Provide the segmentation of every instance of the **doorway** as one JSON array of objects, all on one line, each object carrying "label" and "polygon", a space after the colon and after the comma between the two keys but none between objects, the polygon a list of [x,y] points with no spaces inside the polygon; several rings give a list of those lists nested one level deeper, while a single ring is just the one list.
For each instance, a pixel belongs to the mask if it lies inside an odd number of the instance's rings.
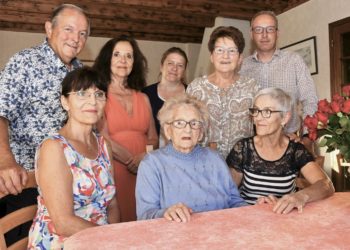
[{"label": "doorway", "polygon": [[[335,93],[341,93],[341,88],[346,85],[350,84],[350,17],[343,19],[329,24],[330,58],[330,72],[331,93],[332,97]],[[334,184],[336,191],[350,191],[350,172],[347,171],[347,168],[343,167],[338,160],[338,171],[332,169],[332,180]]]}]

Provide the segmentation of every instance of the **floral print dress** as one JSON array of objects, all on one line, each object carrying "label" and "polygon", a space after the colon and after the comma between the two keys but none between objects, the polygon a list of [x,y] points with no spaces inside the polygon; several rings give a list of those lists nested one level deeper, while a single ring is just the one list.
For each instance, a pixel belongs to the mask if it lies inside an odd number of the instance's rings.
[{"label": "floral print dress", "polygon": [[[88,221],[101,225],[107,224],[107,208],[115,194],[115,186],[113,178],[110,171],[111,164],[106,145],[103,137],[96,135],[98,143],[99,150],[97,158],[92,160],[83,156],[76,151],[63,136],[56,134],[47,139],[58,140],[62,145],[65,157],[70,168],[73,178],[73,199],[75,215],[80,217]],[[63,244],[65,237],[57,235],[55,228],[45,204],[40,188],[39,187],[38,205],[38,209],[29,233],[29,238],[28,249],[63,249]],[[36,155],[36,161],[38,157],[40,146]]]}]

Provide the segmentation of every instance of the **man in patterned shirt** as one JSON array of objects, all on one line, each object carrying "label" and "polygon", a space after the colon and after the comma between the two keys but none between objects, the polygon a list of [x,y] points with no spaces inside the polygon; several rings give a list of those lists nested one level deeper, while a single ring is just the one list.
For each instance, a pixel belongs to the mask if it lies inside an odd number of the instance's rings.
[{"label": "man in patterned shirt", "polygon": [[280,88],[286,92],[292,97],[294,105],[294,110],[291,121],[288,124],[285,129],[286,132],[292,134],[298,131],[300,127],[300,118],[297,111],[297,105],[300,103],[303,109],[303,117],[314,114],[317,109],[317,104],[318,100],[314,83],[307,66],[300,55],[292,52],[279,50],[276,46],[279,33],[278,26],[278,20],[274,13],[270,11],[261,11],[254,16],[251,21],[251,37],[256,47],[256,51],[250,56],[244,59],[240,73],[256,79],[259,85],[263,88],[272,87],[276,87]]},{"label": "man in patterned shirt", "polygon": [[11,194],[4,199],[7,214],[24,206],[36,203],[37,190],[30,190],[21,192],[27,181],[27,171],[34,170],[34,159],[36,147],[48,134],[58,130],[67,116],[61,107],[60,100],[61,82],[68,72],[82,65],[76,58],[85,45],[88,36],[90,27],[88,17],[82,9],[74,5],[64,4],[54,10],[49,21],[45,22],[45,27],[47,38],[41,45],[21,51],[13,56],[6,65],[0,76],[0,192],[7,194]]}]

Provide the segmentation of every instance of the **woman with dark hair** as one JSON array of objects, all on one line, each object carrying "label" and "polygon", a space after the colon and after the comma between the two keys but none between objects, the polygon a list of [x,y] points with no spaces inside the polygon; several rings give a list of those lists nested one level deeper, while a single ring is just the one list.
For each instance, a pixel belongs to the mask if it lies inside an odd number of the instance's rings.
[{"label": "woman with dark hair", "polygon": [[206,103],[209,109],[210,117],[210,127],[204,143],[210,145],[214,144],[221,156],[225,158],[228,154],[233,146],[239,139],[253,135],[253,125],[250,118],[248,109],[252,104],[252,100],[259,88],[254,79],[239,75],[238,72],[243,59],[243,52],[245,45],[243,34],[239,29],[231,26],[220,26],[213,31],[208,42],[208,48],[210,52],[210,59],[214,66],[215,70],[212,74],[197,78],[188,86],[187,92]]},{"label": "woman with dark hair", "polygon": [[98,127],[104,136],[110,141],[112,148],[114,170],[115,170],[115,179],[117,190],[117,197],[120,209],[120,215],[121,221],[129,221],[136,220],[135,187],[137,169],[146,152],[146,145],[152,145],[155,149],[158,145],[158,139],[151,113],[151,107],[147,96],[139,91],[145,86],[145,76],[147,69],[147,62],[134,39],[127,36],[123,35],[116,38],[109,40],[102,48],[95,62],[94,66],[105,78],[108,83],[108,96],[103,119],[99,123]]},{"label": "woman with dark hair", "polygon": [[171,47],[163,53],[161,60],[160,71],[160,81],[146,87],[142,90],[148,97],[151,103],[153,116],[157,132],[159,137],[160,131],[160,123],[156,116],[166,100],[170,98],[184,93],[186,88],[185,76],[188,60],[186,53],[180,48],[176,47]]},{"label": "woman with dark hair", "polygon": [[119,222],[119,212],[115,194],[115,188],[113,176],[113,169],[110,158],[109,148],[104,138],[94,131],[95,124],[102,116],[106,100],[107,86],[101,79],[97,72],[88,67],[84,67],[73,71],[67,74],[62,83],[61,104],[68,114],[68,119],[65,125],[55,134],[44,140],[39,147],[36,154],[35,168],[36,180],[38,184],[38,210],[33,222],[29,235],[28,249],[62,249],[65,238],[86,228],[111,223]]}]

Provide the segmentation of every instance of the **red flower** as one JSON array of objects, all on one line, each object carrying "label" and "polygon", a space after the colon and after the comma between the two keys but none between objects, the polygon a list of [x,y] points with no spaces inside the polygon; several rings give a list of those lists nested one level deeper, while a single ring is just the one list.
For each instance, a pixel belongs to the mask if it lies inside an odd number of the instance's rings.
[{"label": "red flower", "polygon": [[323,113],[333,113],[332,109],[331,108],[330,103],[325,99],[321,100],[318,103],[318,111],[322,112]]},{"label": "red flower", "polygon": [[328,114],[326,113],[324,113],[317,111],[316,114],[315,114],[319,122],[320,121],[323,125],[327,125],[328,121]]},{"label": "red flower", "polygon": [[350,97],[350,85],[347,85],[342,88],[342,92],[345,96]]},{"label": "red flower", "polygon": [[317,130],[315,129],[311,129],[313,130],[309,130],[308,133],[309,133],[308,136],[310,139],[310,140],[315,141],[317,138]]},{"label": "red flower", "polygon": [[343,105],[341,109],[342,112],[349,114],[350,112],[350,99],[346,100],[343,104]]},{"label": "red flower", "polygon": [[331,107],[333,111],[333,112],[337,113],[341,111],[341,105],[343,104],[337,101],[333,100],[331,103]]},{"label": "red flower", "polygon": [[317,129],[318,121],[317,117],[315,115],[311,117],[312,116],[307,115],[305,118],[304,123],[306,127],[310,130],[311,129]]}]

